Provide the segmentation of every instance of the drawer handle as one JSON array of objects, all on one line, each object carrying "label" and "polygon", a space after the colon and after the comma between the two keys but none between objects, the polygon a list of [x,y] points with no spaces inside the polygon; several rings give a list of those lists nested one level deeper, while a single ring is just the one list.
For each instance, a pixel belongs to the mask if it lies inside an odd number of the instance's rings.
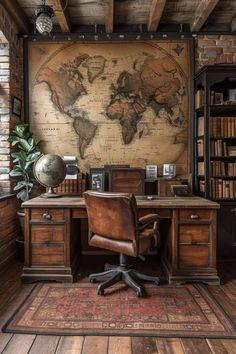
[{"label": "drawer handle", "polygon": [[47,220],[51,220],[52,219],[52,215],[48,212],[50,211],[45,211],[47,212],[43,213],[43,218]]},{"label": "drawer handle", "polygon": [[196,245],[197,243],[197,241],[196,240],[192,240],[191,243],[191,245]]},{"label": "drawer handle", "polygon": [[199,215],[195,214],[193,214],[189,217],[192,219],[199,219]]},{"label": "drawer handle", "polygon": [[49,240],[45,240],[44,243],[47,247],[48,246],[50,245],[50,241]]},{"label": "drawer handle", "polygon": [[232,212],[236,212],[236,208],[232,208],[231,211]]}]

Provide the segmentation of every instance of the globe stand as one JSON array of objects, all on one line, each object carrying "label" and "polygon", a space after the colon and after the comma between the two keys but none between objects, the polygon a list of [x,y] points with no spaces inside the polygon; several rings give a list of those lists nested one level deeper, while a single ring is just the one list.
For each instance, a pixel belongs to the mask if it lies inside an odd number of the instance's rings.
[{"label": "globe stand", "polygon": [[41,198],[56,198],[61,197],[61,195],[54,192],[52,187],[49,187],[47,192],[40,195]]}]

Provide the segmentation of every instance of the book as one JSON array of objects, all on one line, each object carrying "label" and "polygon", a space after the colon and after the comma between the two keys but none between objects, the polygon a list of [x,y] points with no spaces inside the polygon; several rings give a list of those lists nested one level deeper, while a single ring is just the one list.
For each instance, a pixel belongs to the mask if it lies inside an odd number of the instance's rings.
[{"label": "book", "polygon": [[200,136],[204,135],[204,116],[202,116],[198,118],[198,136]]}]

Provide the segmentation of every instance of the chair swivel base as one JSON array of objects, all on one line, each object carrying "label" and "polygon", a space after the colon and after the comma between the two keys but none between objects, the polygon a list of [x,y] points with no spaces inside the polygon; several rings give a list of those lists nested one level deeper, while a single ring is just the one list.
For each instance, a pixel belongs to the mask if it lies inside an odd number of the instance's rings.
[{"label": "chair swivel base", "polygon": [[133,289],[138,297],[142,297],[146,295],[143,286],[136,282],[143,281],[149,281],[154,282],[157,286],[160,281],[158,277],[150,276],[141,273],[133,269],[127,265],[127,260],[125,256],[121,254],[122,261],[120,262],[120,266],[107,265],[104,272],[92,274],[89,277],[90,282],[95,282],[101,279],[107,278],[109,279],[99,285],[98,290],[98,295],[104,295],[104,290],[117,283],[122,280],[124,283]]}]

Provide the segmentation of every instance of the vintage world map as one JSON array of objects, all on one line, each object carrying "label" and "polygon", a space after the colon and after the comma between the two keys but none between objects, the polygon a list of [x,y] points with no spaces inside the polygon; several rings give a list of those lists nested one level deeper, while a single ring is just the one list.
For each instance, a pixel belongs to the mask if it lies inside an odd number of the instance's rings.
[{"label": "vintage world map", "polygon": [[29,50],[29,84],[30,99],[29,103],[30,113],[29,117],[31,129],[43,142],[43,149],[45,153],[54,153],[62,155],[77,155],[81,170],[85,171],[92,167],[101,167],[105,164],[129,164],[136,167],[144,167],[148,164],[176,163],[179,171],[183,173],[187,173],[188,147],[189,88],[189,54],[188,41],[154,41],[134,43],[47,43],[31,43]]}]

